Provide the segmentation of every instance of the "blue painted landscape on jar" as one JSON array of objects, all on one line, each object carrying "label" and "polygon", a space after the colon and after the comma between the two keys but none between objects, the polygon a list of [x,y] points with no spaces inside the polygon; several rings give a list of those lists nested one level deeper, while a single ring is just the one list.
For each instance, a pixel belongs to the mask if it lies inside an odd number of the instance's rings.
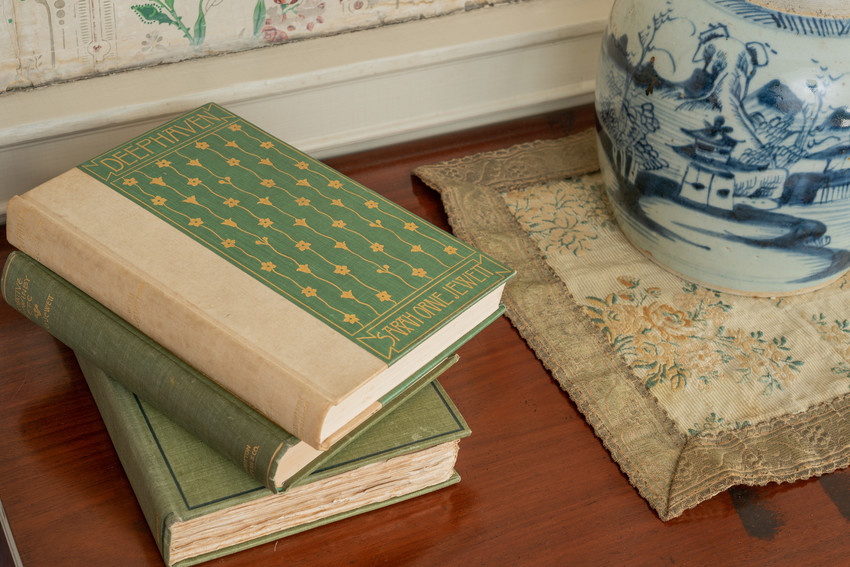
[{"label": "blue painted landscape on jar", "polygon": [[[782,273],[746,274],[747,265],[729,267],[728,281],[709,282],[736,288],[735,278],[750,278],[749,287],[769,289],[780,280],[802,286],[830,279],[848,268],[850,257],[850,96],[844,105],[837,90],[850,78],[846,69],[832,69],[828,64],[811,57],[803,80],[788,84],[774,71],[784,46],[737,36],[733,23],[698,24],[678,14],[669,1],[638,34],[605,37],[603,53],[609,65],[597,80],[597,107],[600,143],[616,182],[616,206],[623,208],[618,217],[628,235],[651,242],[666,239],[680,244],[675,270],[698,272],[711,262],[712,249],[740,249],[742,257],[755,256],[765,265],[782,265]],[[850,29],[850,20],[826,20],[778,13],[740,0],[713,0],[713,4],[752,23],[787,30],[793,34],[827,37],[846,35]],[[690,43],[687,57],[673,50]]]}]

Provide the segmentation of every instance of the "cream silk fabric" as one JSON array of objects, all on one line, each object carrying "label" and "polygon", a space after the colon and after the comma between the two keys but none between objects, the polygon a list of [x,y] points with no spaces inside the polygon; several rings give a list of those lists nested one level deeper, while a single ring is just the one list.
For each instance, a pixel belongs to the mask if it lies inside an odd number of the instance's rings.
[{"label": "cream silk fabric", "polygon": [[594,132],[588,131],[574,137],[533,143],[420,168],[414,173],[441,193],[455,233],[519,271],[506,293],[507,314],[555,378],[570,395],[635,487],[665,521],[735,484],[761,484],[807,478],[848,466],[850,443],[850,277],[845,277],[817,292],[778,299],[744,297],[716,292],[686,281],[656,265],[627,242],[611,216],[597,168]]}]

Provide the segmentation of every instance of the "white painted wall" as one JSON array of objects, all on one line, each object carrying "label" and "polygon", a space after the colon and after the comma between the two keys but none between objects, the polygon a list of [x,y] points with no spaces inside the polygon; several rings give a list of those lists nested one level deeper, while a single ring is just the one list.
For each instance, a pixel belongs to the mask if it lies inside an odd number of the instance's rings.
[{"label": "white painted wall", "polygon": [[177,114],[209,101],[219,103],[310,154],[322,158],[524,116],[591,101],[598,53],[605,22],[613,0],[530,0],[457,14],[211,58],[200,59],[0,95],[0,215],[4,214],[8,199]]}]

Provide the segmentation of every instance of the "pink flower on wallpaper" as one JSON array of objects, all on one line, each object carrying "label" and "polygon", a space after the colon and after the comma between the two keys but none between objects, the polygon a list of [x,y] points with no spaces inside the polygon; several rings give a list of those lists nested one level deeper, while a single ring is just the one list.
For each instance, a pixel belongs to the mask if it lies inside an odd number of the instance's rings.
[{"label": "pink flower on wallpaper", "polygon": [[262,29],[262,33],[264,40],[270,43],[277,43],[285,41],[289,38],[286,33],[278,29],[271,24],[271,20],[267,18]]}]

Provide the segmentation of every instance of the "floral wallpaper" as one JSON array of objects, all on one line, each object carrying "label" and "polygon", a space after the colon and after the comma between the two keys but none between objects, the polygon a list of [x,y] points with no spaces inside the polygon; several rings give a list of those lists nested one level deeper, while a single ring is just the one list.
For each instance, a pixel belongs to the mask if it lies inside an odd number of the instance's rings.
[{"label": "floral wallpaper", "polygon": [[0,0],[0,92],[168,62],[257,48],[264,46],[473,9],[512,0]]}]

